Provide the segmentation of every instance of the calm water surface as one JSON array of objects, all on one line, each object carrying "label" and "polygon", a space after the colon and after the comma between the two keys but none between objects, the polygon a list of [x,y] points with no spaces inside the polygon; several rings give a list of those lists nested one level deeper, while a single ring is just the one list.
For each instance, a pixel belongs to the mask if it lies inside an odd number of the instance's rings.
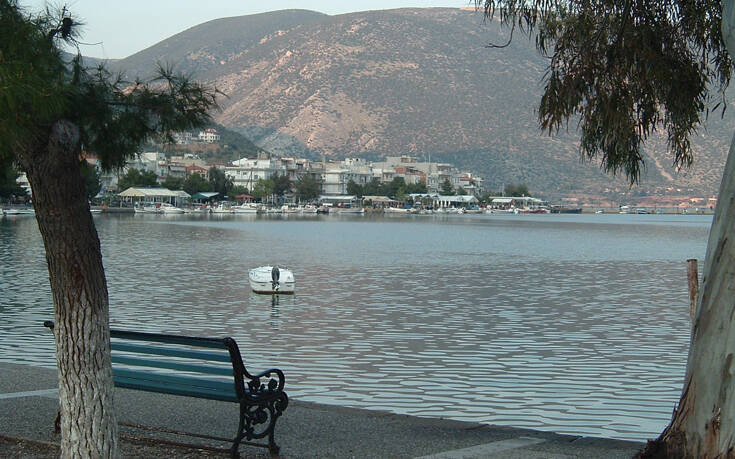
[{"label": "calm water surface", "polygon": [[[679,397],[688,346],[688,301],[685,259],[704,259],[711,217],[671,215],[481,215],[362,217],[161,216],[141,215],[99,215],[95,218],[102,245],[110,296],[112,325],[153,331],[236,337],[251,370],[278,366],[285,371],[290,398],[431,417],[441,417],[578,434],[638,440],[654,437],[664,428]],[[34,217],[0,220],[0,361],[54,366],[52,338],[41,322],[53,316],[44,250]],[[297,280],[297,295],[277,298],[250,293],[246,269],[273,262],[293,269]]]}]

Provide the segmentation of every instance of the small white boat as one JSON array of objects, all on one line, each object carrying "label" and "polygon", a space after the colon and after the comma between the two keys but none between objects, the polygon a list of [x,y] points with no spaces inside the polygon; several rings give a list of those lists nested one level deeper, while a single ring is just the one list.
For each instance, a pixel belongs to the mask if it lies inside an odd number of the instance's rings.
[{"label": "small white boat", "polygon": [[159,207],[154,204],[143,204],[145,205],[140,205],[135,207],[135,213],[151,213],[153,214],[162,213],[162,211],[160,211]]},{"label": "small white boat", "polygon": [[239,214],[245,213],[250,214],[255,214],[259,211],[257,205],[252,204],[248,203],[244,203],[244,204],[233,206],[230,208],[232,209],[234,213]]},{"label": "small white boat", "polygon": [[262,266],[249,270],[249,281],[251,288],[255,293],[276,294],[293,294],[295,289],[295,281],[292,271],[288,269],[276,266]]},{"label": "small white boat", "polygon": [[301,213],[302,209],[301,207],[295,206],[283,205],[281,208],[282,213],[286,214],[290,214]]},{"label": "small white boat", "polygon": [[407,214],[409,213],[409,209],[404,208],[392,207],[386,207],[388,208],[384,208],[384,213],[394,213]]},{"label": "small white boat", "polygon": [[227,206],[222,205],[212,208],[211,213],[216,214],[231,214],[235,213],[231,206]]},{"label": "small white boat", "polygon": [[160,212],[166,214],[184,214],[185,212],[184,210],[169,203],[162,203],[160,207],[159,208]]},{"label": "small white boat", "polygon": [[338,212],[341,214],[364,214],[365,212],[364,208],[360,207],[347,207],[343,208],[339,208]]}]

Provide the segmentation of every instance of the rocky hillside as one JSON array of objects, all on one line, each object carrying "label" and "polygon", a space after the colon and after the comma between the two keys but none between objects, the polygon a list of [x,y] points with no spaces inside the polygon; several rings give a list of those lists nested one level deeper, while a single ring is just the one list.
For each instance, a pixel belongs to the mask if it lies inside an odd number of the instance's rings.
[{"label": "rocky hillside", "polygon": [[[489,187],[499,187],[504,183],[526,183],[532,189],[556,196],[580,191],[627,190],[626,181],[605,176],[595,164],[580,163],[574,131],[550,138],[538,130],[535,113],[546,63],[536,52],[532,42],[517,34],[509,48],[487,49],[487,42],[503,43],[508,39],[495,23],[484,21],[480,13],[458,9],[432,8],[363,12],[332,16],[298,9],[216,20],[196,26],[125,59],[110,63],[111,67],[143,76],[157,61],[176,64],[177,68],[214,84],[228,95],[216,120],[245,134],[265,149],[279,153],[312,156],[366,156],[407,154],[452,162],[483,174]],[[699,194],[716,193],[734,122],[729,114],[723,121],[716,115],[694,140],[698,162],[686,173],[675,172],[660,137],[647,144],[647,171],[640,189],[644,193],[662,192],[667,187],[682,188]]]}]

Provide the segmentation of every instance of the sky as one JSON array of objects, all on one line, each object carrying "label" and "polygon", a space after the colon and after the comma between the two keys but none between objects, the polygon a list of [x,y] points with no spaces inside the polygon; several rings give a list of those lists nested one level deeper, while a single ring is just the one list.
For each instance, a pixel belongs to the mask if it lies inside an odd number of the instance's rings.
[{"label": "sky", "polygon": [[255,2],[251,0],[212,0],[208,1],[180,0],[129,0],[121,1],[99,0],[69,0],[65,1],[20,0],[19,4],[29,12],[41,11],[48,4],[52,6],[66,4],[74,16],[85,24],[81,41],[90,44],[80,47],[84,56],[112,59],[123,58],[142,50],[191,27],[214,19],[288,9],[307,9],[332,15],[358,11],[376,10],[409,7],[463,7],[474,6],[474,0],[354,0],[350,2],[331,0],[272,0]]}]

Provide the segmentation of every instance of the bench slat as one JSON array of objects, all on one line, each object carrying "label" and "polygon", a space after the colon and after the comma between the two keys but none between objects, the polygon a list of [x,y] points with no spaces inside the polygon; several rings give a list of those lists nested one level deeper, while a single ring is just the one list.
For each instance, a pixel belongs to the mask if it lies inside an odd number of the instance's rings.
[{"label": "bench slat", "polygon": [[234,390],[234,382],[217,381],[188,376],[161,374],[127,369],[113,368],[113,372],[115,384],[119,386],[121,382],[132,385],[140,389],[151,390],[158,392],[175,393],[170,391],[184,392],[188,395],[193,396],[202,396],[209,397],[216,396],[226,400],[238,400]]},{"label": "bench slat", "polygon": [[228,353],[219,353],[186,349],[179,349],[145,345],[115,342],[111,342],[111,348],[112,350],[145,354],[158,355],[186,358],[190,359],[205,360],[231,363],[231,359]]},{"label": "bench slat", "polygon": [[138,357],[124,356],[113,354],[111,358],[113,363],[135,366],[170,369],[178,371],[191,372],[206,374],[228,376],[233,377],[232,366],[226,367],[219,367],[207,365],[183,363],[171,361],[165,361],[154,359],[147,359]]},{"label": "bench slat", "polygon": [[226,349],[226,346],[223,339],[214,338],[192,337],[176,335],[171,335],[155,333],[120,330],[110,329],[111,338],[112,337],[130,340],[144,341],[186,345],[202,347]]},{"label": "bench slat", "polygon": [[115,377],[115,384],[116,387],[153,392],[164,393],[173,395],[186,396],[220,401],[235,402],[239,402],[234,393],[228,394],[223,392],[215,391],[194,390],[183,387],[176,387],[165,384],[147,381],[143,381],[121,377]]}]

